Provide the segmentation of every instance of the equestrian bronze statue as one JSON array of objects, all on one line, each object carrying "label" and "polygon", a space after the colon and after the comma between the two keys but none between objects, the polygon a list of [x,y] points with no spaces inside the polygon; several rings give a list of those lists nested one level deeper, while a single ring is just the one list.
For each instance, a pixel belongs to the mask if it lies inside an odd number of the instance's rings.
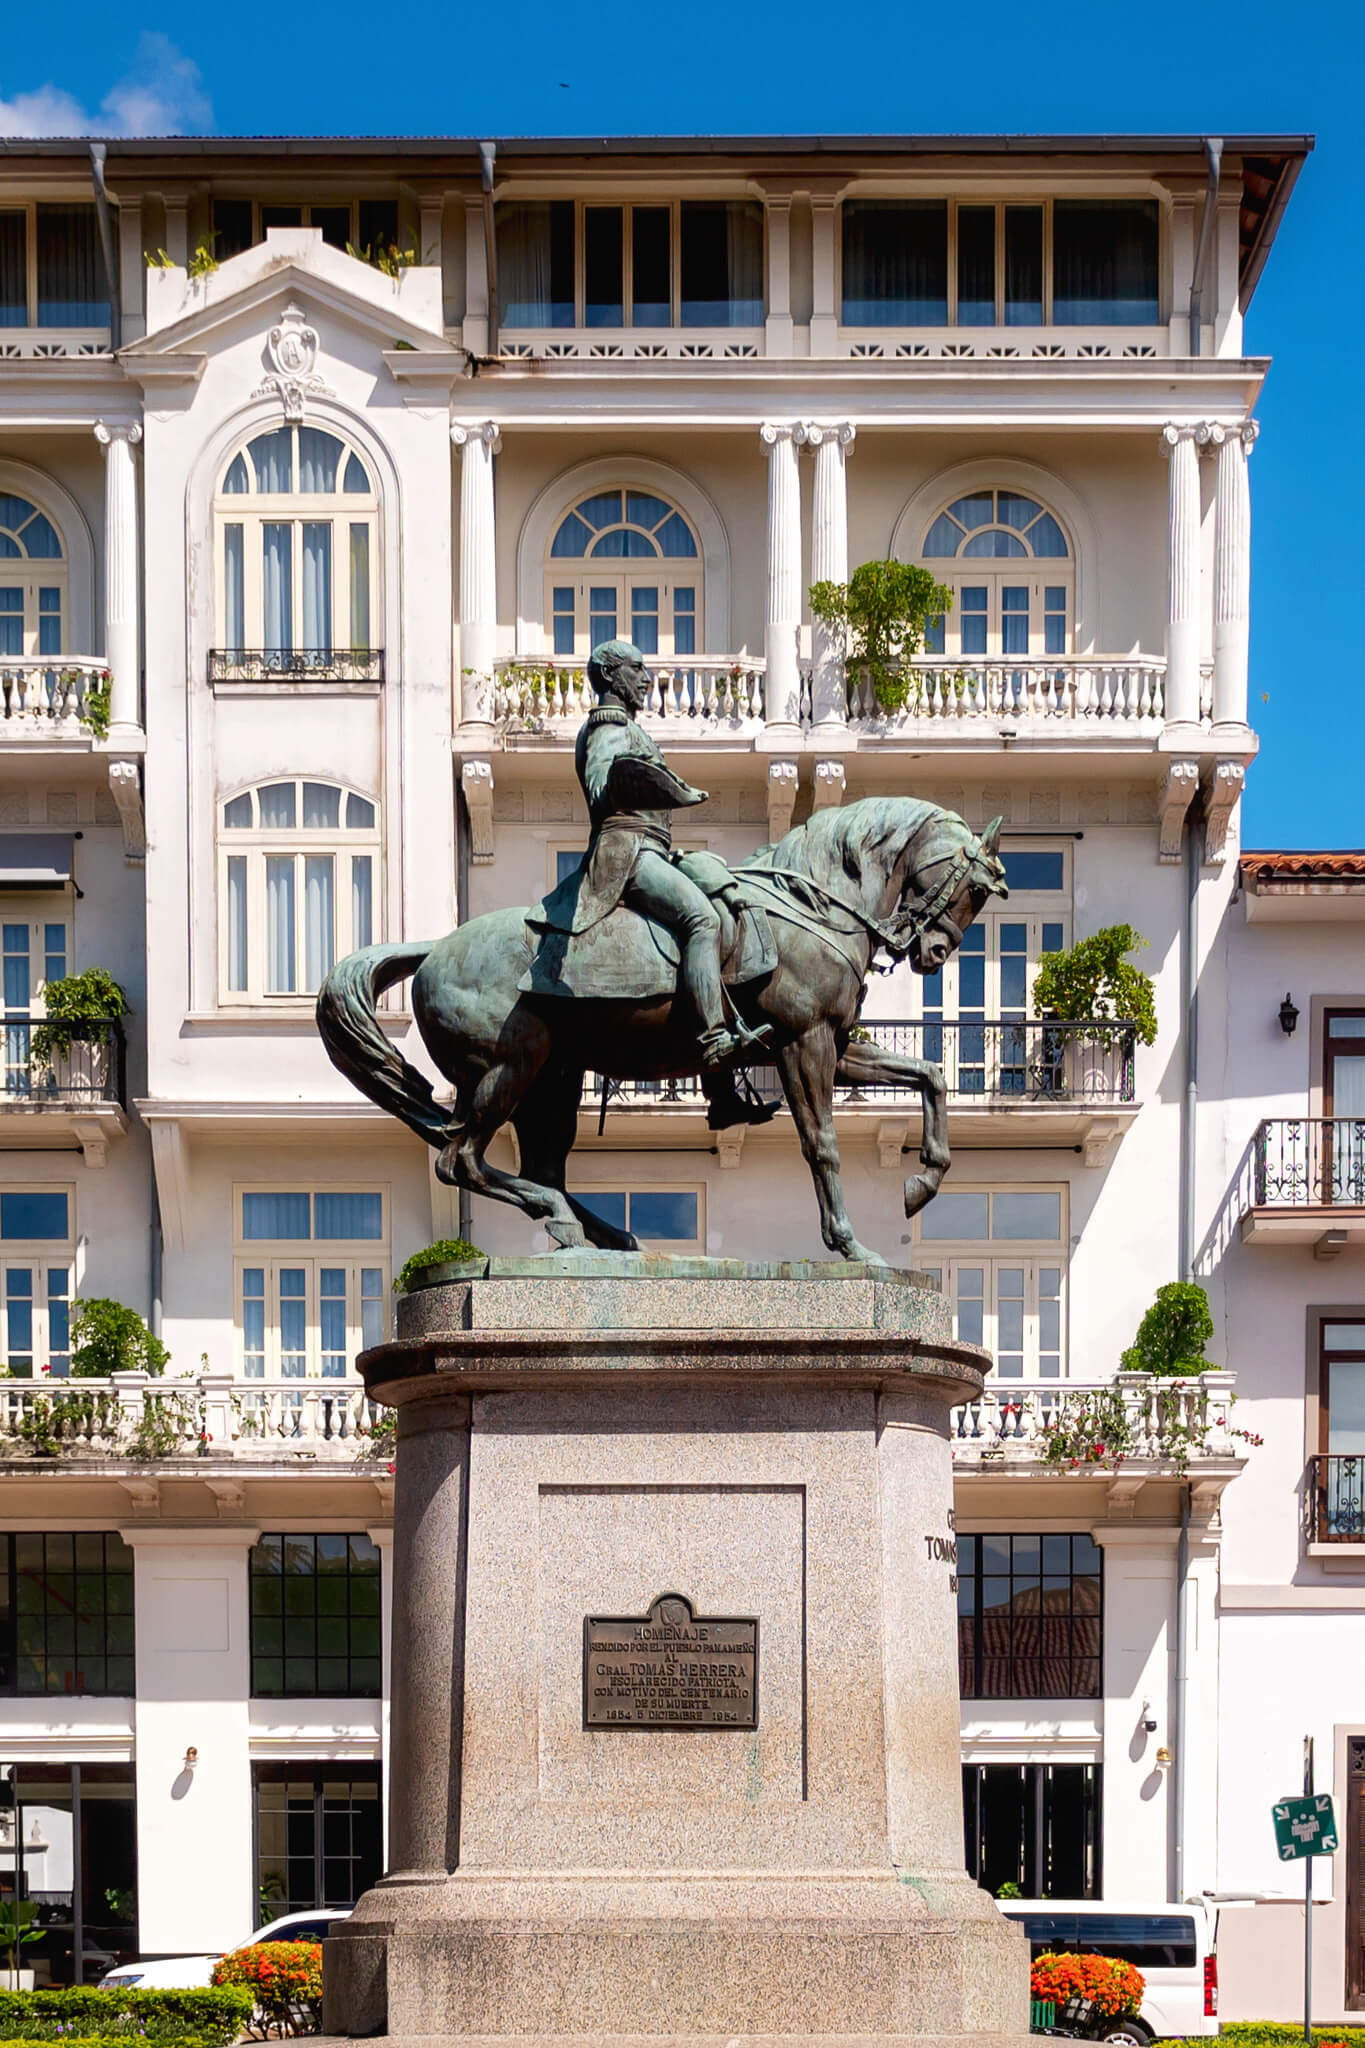
[{"label": "equestrian bronze statue", "polygon": [[[587,671],[601,701],[579,733],[575,758],[592,825],[586,858],[540,905],[489,911],[436,941],[371,946],[340,961],[318,995],[318,1025],[331,1060],[362,1092],[439,1150],[435,1171],[443,1181],[516,1206],[545,1226],[556,1246],[637,1250],[635,1238],[598,1218],[564,1189],[586,1073],[620,1082],[702,1077],[713,1127],[767,1118],[772,1107],[740,1096],[734,1073],[759,1058],[776,1065],[816,1187],[824,1244],[847,1259],[881,1261],[856,1239],[844,1205],[833,1116],[834,1087],[915,1086],[923,1101],[922,1170],[904,1183],[907,1217],[933,1198],[950,1163],[942,1069],[854,1038],[866,979],[878,954],[905,959],[922,975],[940,970],[987,899],[1007,895],[997,819],[978,840],[959,816],[914,798],[873,798],[821,812],[733,870],[713,854],[671,850],[671,813],[707,798],[675,775],[636,718],[650,685],[642,656],[626,642],[597,648]],[[455,1089],[448,1107],[380,1031],[376,1002],[385,989],[411,976],[413,1017],[431,1057]],[[489,1166],[486,1148],[505,1123],[518,1134],[519,1173]]]}]

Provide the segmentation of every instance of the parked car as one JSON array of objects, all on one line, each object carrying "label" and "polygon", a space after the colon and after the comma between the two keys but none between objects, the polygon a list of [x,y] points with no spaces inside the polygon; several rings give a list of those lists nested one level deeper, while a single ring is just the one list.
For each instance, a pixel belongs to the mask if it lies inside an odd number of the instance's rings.
[{"label": "parked car", "polygon": [[[137,1986],[149,1989],[183,1989],[209,1987],[214,1967],[227,1950],[209,1954],[144,1960],[118,1966],[102,1978],[98,1988],[117,1990]],[[286,1915],[266,1925],[235,1946],[257,1946],[273,1942],[322,1941],[333,1926],[349,1917],[349,1910],[319,1910]]]},{"label": "parked car", "polygon": [[1033,1901],[1011,1898],[996,1901],[1003,1914],[1022,1923],[1029,1939],[1031,1960],[1043,1953],[1103,1954],[1133,1964],[1146,1980],[1141,2014],[1136,2020],[1112,2022],[1099,2037],[1128,2048],[1147,2048],[1152,2039],[1217,2035],[1219,2029],[1216,1946],[1217,1915],[1203,1903],[1132,1905],[1117,1901]]}]

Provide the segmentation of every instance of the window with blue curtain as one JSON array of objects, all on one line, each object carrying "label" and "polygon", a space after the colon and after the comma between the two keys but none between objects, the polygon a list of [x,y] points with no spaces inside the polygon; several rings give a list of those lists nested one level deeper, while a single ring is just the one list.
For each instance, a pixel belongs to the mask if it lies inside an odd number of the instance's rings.
[{"label": "window with blue curtain", "polygon": [[37,324],[42,327],[108,327],[110,318],[109,299],[94,205],[38,205],[36,211]]},{"label": "window with blue curtain", "polygon": [[226,800],[221,810],[220,859],[221,912],[224,928],[225,999],[313,996],[339,957],[373,943],[376,932],[379,846],[378,811],[373,799],[320,780],[290,778],[257,787]]},{"label": "window with blue curtain", "polygon": [[1096,199],[1057,199],[1053,206],[1053,321],[1059,325],[1154,324],[1160,317],[1159,260],[1159,211],[1156,201],[1119,201]]},{"label": "window with blue curtain", "polygon": [[287,424],[258,434],[232,456],[224,471],[217,500],[221,563],[219,647],[240,662],[249,648],[261,648],[271,666],[283,667],[288,656],[305,655],[309,670],[326,673],[329,657],[342,648],[370,659],[378,601],[377,492],[368,462],[336,435],[321,427]]},{"label": "window with blue curtain", "polygon": [[845,201],[842,212],[842,319],[845,326],[934,326],[946,323],[948,299],[948,209],[946,200],[910,200],[871,199]]}]

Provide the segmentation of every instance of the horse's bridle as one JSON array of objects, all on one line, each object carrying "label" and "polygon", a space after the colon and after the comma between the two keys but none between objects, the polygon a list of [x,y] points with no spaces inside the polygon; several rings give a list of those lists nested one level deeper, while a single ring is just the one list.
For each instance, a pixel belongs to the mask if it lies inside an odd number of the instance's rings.
[{"label": "horse's bridle", "polygon": [[948,873],[914,911],[900,911],[885,923],[799,870],[775,867],[747,870],[747,877],[753,881],[769,875],[795,881],[861,923],[893,957],[904,958],[932,923],[945,927],[955,947],[962,943],[963,932],[946,911],[971,873],[976,857],[962,849],[926,863],[924,873],[948,864]]}]

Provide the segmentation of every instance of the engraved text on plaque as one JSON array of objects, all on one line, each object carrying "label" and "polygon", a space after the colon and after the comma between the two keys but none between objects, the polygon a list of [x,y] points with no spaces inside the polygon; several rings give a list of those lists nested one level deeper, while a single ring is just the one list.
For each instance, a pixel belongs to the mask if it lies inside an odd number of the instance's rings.
[{"label": "engraved text on plaque", "polygon": [[584,1728],[650,1728],[756,1729],[757,1725],[758,1620],[697,1617],[685,1595],[667,1594],[654,1599],[646,1616],[637,1618],[584,1618]]}]

